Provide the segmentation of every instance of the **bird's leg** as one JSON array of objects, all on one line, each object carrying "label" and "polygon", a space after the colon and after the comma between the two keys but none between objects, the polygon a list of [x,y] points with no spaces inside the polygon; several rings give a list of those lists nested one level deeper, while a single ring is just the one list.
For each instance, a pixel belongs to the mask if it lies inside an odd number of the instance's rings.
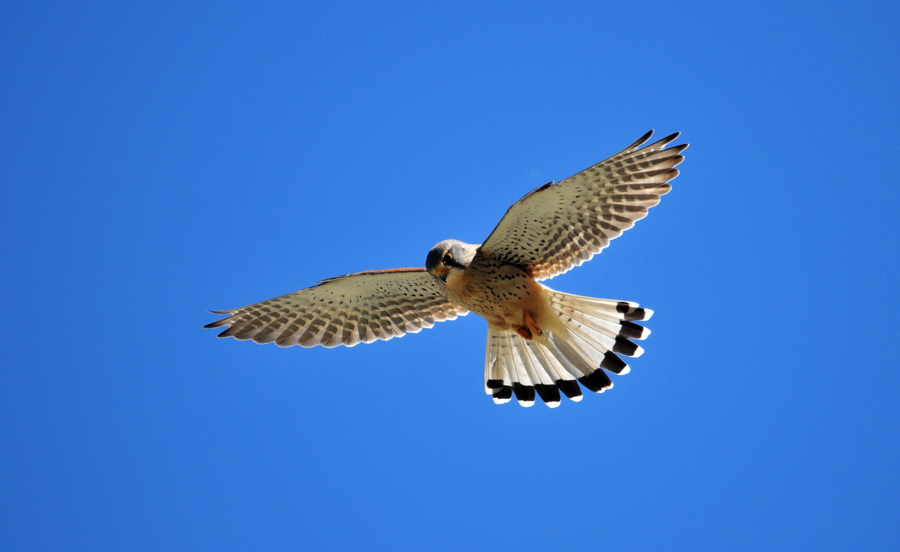
[{"label": "bird's leg", "polygon": [[525,311],[524,316],[525,325],[513,325],[512,328],[522,337],[527,340],[532,340],[534,335],[540,336],[543,334],[542,330],[538,327],[534,318],[529,312]]},{"label": "bird's leg", "polygon": [[525,323],[529,333],[534,335],[541,336],[543,333],[541,329],[537,324],[534,318],[530,313],[526,311],[524,317],[525,315]]},{"label": "bird's leg", "polygon": [[513,325],[512,328],[521,336],[527,340],[531,340],[533,336],[531,331],[527,326],[519,325]]}]

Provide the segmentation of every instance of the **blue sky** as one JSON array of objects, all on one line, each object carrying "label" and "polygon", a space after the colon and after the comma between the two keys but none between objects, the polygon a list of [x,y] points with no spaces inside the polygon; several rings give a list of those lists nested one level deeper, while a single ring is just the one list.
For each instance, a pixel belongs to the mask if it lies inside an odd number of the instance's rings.
[{"label": "blue sky", "polygon": [[[0,10],[0,255],[3,305],[0,386],[0,543],[8,550],[255,550],[441,549],[786,550],[892,549],[900,546],[898,271],[898,15],[897,3],[490,3],[64,3],[6,2]],[[645,353],[608,393],[552,409],[494,405],[482,387],[486,322],[472,315],[405,338],[348,349],[288,349],[214,338],[207,309],[233,308],[297,290],[324,278],[360,270],[423,265],[428,249],[443,238],[481,242],[513,201],[547,181],[560,180],[618,151],[652,127],[691,143],[672,194],[599,257],[548,284],[562,292],[637,301],[655,311]]]}]

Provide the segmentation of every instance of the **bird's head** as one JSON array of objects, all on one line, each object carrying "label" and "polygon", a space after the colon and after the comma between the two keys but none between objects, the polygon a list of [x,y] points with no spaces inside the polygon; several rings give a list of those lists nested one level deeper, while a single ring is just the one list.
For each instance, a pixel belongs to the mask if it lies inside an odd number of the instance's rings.
[{"label": "bird's head", "polygon": [[451,239],[442,241],[433,247],[427,255],[426,264],[426,271],[446,282],[448,277],[453,271],[460,270],[465,270],[471,262],[477,249],[476,245],[469,244],[456,240]]}]

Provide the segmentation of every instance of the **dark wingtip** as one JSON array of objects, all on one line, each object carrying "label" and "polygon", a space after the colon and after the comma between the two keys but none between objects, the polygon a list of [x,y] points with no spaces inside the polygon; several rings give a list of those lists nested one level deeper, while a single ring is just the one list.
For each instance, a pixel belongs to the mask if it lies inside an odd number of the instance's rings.
[{"label": "dark wingtip", "polygon": [[205,329],[212,329],[227,325],[228,325],[227,321],[231,318],[220,319],[207,324],[202,327]]},{"label": "dark wingtip", "polygon": [[641,321],[645,319],[646,313],[645,309],[641,308],[636,308],[633,312],[625,314],[625,320],[631,321],[634,320]]},{"label": "dark wingtip", "polygon": [[556,380],[555,382],[557,387],[561,391],[570,399],[575,399],[582,396],[581,390],[578,384],[573,380]]},{"label": "dark wingtip", "polygon": [[503,386],[491,395],[498,400],[507,400],[511,399],[512,395],[512,387],[508,386]]},{"label": "dark wingtip", "polygon": [[558,387],[554,385],[535,384],[534,388],[542,400],[546,403],[560,403],[560,393]]},{"label": "dark wingtip", "polygon": [[641,321],[648,317],[648,311],[643,308],[633,307],[627,302],[621,301],[617,303],[616,310],[619,313],[624,315],[623,318],[627,321],[632,321],[634,320]]},{"label": "dark wingtip", "polygon": [[587,388],[593,392],[598,393],[612,387],[612,382],[603,370],[598,369],[589,375],[579,378],[578,381]]},{"label": "dark wingtip", "polygon": [[534,402],[535,396],[535,388],[532,386],[526,386],[521,384],[515,381],[512,388],[516,396],[517,401],[522,402]]},{"label": "dark wingtip", "polygon": [[487,387],[491,389],[499,389],[503,387],[503,380],[488,380],[486,384]]},{"label": "dark wingtip", "polygon": [[207,324],[202,327],[205,329],[210,329],[220,327],[228,324],[226,321],[231,319],[235,311],[217,311],[209,310],[208,312],[218,315],[228,315],[226,318],[217,320]]},{"label": "dark wingtip", "polygon": [[627,356],[634,356],[638,349],[637,345],[631,341],[625,338],[620,335],[615,338],[615,343],[613,347],[613,352],[623,354]]},{"label": "dark wingtip", "polygon": [[654,129],[651,129],[632,144],[625,150],[636,148],[642,145],[650,139],[654,133]]},{"label": "dark wingtip", "polygon": [[614,373],[620,374],[627,368],[627,364],[612,351],[606,351],[604,354],[604,358],[600,365],[601,368],[609,370]]},{"label": "dark wingtip", "polygon": [[676,132],[669,135],[659,140],[649,147],[665,147],[680,136],[681,132]]},{"label": "dark wingtip", "polygon": [[643,335],[645,328],[632,322],[626,321],[621,321],[621,328],[619,332],[619,335],[626,338],[636,339],[640,339]]}]

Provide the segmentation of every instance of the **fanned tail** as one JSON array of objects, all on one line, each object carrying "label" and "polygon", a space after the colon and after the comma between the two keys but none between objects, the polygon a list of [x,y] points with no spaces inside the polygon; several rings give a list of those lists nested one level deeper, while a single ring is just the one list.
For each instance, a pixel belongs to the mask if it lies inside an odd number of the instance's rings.
[{"label": "fanned tail", "polygon": [[560,404],[560,392],[576,402],[583,398],[579,383],[593,392],[600,393],[612,387],[613,383],[605,371],[621,375],[628,373],[631,369],[618,355],[637,357],[643,353],[643,349],[631,340],[644,340],[651,331],[633,322],[648,320],[654,313],[632,302],[590,298],[557,292],[545,287],[546,296],[561,325],[555,331],[546,327],[543,335],[527,340],[515,332],[489,324],[487,351],[485,370],[485,390],[499,404],[507,402],[514,396],[522,406],[532,406],[537,395],[552,409]]}]

